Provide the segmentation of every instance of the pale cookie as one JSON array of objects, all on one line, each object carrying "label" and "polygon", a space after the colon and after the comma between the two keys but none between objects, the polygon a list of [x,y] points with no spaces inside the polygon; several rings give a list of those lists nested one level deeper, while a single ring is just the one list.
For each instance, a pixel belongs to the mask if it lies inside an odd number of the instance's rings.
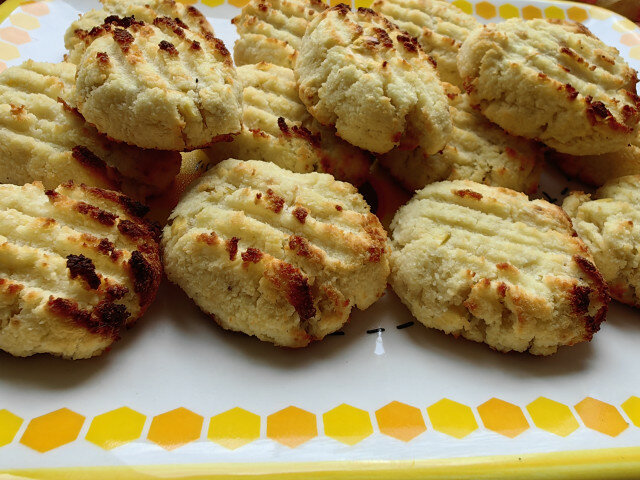
[{"label": "pale cookie", "polygon": [[417,38],[424,51],[436,61],[436,70],[442,80],[461,87],[462,83],[457,66],[457,54],[463,42],[472,30],[481,26],[473,16],[467,14],[454,5],[444,0],[377,0],[372,4],[372,9],[386,16],[402,29]]},{"label": "pale cookie", "polygon": [[407,189],[414,191],[436,181],[466,179],[493,186],[500,186],[527,193],[534,193],[537,189],[544,159],[541,146],[530,140],[510,135],[496,125],[488,121],[482,114],[472,107],[466,94],[455,93],[455,89],[450,89],[451,114],[453,125],[451,139],[441,152],[431,155],[426,154],[421,147],[411,150],[397,148],[379,158],[380,163]]},{"label": "pale cookie", "polygon": [[28,356],[39,353],[47,353],[71,359],[88,358],[100,354],[118,338],[123,327],[133,325],[155,298],[162,274],[157,236],[158,232],[142,219],[147,208],[116,192],[68,184],[46,191],[40,182],[22,186],[0,185],[0,349],[16,356]]},{"label": "pale cookie", "polygon": [[110,17],[109,21],[93,33],[98,36],[89,44],[78,66],[76,85],[77,107],[84,117],[100,131],[117,140],[146,148],[184,151],[207,146],[241,130],[241,89],[229,54],[222,41],[210,35],[202,35],[184,28],[183,24],[167,17],[157,17],[152,25],[129,18]]},{"label": "pale cookie", "polygon": [[366,309],[384,293],[389,269],[386,233],[362,197],[353,186],[333,179],[330,175],[317,173],[295,174],[268,162],[227,160],[214,167],[191,186],[172,214],[163,234],[164,263],[168,278],[179,285],[200,307],[225,329],[239,331],[282,346],[302,347],[339,329],[347,322],[352,308]]},{"label": "pale cookie", "polygon": [[138,20],[152,24],[157,17],[168,17],[201,34],[214,34],[213,29],[206,18],[197,8],[170,0],[101,0],[103,9],[92,10],[80,16],[67,30],[64,37],[65,47],[69,52],[65,59],[70,62],[78,64],[86,48],[96,36],[90,34],[94,28],[98,29],[110,15],[122,17],[133,16]]},{"label": "pale cookie", "polygon": [[607,182],[593,196],[580,192],[574,192],[564,200],[563,207],[572,219],[576,231],[589,248],[599,269],[609,286],[611,296],[619,301],[640,308],[640,254],[637,249],[640,244],[640,175],[630,175]]},{"label": "pale cookie", "polygon": [[371,164],[363,151],[338,138],[332,129],[320,125],[307,111],[298,96],[298,90],[293,71],[287,68],[265,63],[241,66],[237,69],[238,77],[243,86],[243,131],[230,142],[220,142],[205,151],[212,161],[216,162],[231,158],[244,160],[257,159],[271,162],[283,168],[298,173],[320,172],[329,173],[340,180],[344,180],[357,185],[363,182]]},{"label": "pale cookie", "polygon": [[512,134],[540,140],[559,152],[577,155],[601,154],[619,150],[627,146],[636,134],[639,118],[640,100],[636,94],[637,74],[620,56],[616,49],[605,45],[580,24],[539,19],[528,21],[512,19],[502,23],[488,25],[471,33],[461,48],[458,57],[458,66],[474,105],[478,104],[486,117]]},{"label": "pale cookie", "polygon": [[251,0],[231,22],[236,26],[239,37],[234,46],[234,59],[237,66],[265,62],[293,69],[302,38],[305,33],[308,23],[317,13],[327,8],[326,4],[319,0]]},{"label": "pale cookie", "polygon": [[505,352],[512,350],[541,355],[553,354],[558,347],[590,340],[606,316],[608,299],[607,288],[586,246],[576,235],[566,214],[558,207],[542,200],[529,201],[525,194],[498,187],[491,187],[465,180],[434,183],[419,191],[408,204],[399,210],[392,223],[391,286],[416,318],[426,326],[475,341],[486,343],[494,349]]},{"label": "pale cookie", "polygon": [[122,191],[140,200],[163,191],[173,180],[180,170],[180,157],[177,153],[142,149],[110,141],[85,122],[83,118],[68,105],[73,97],[76,67],[68,63],[51,64],[35,62],[30,60],[19,66],[9,68],[0,75],[0,183],[10,183],[20,185],[38,180],[47,188],[53,188],[70,180],[89,185]]},{"label": "pale cookie", "polygon": [[445,146],[451,130],[451,121],[448,104],[444,89],[426,55],[413,37],[403,32],[385,18],[371,10],[361,8],[354,12],[342,4],[320,13],[310,24],[302,42],[295,70],[300,85],[299,94],[310,113],[322,124],[335,126],[340,137],[356,146],[378,153],[385,153],[402,143],[406,148],[422,147],[429,154],[435,153]]},{"label": "pale cookie", "polygon": [[576,156],[554,152],[550,152],[548,156],[549,160],[560,168],[569,177],[576,178],[588,185],[598,187],[609,181],[616,179],[623,176],[640,174],[640,147],[631,145],[618,151],[599,155],[594,155]]}]

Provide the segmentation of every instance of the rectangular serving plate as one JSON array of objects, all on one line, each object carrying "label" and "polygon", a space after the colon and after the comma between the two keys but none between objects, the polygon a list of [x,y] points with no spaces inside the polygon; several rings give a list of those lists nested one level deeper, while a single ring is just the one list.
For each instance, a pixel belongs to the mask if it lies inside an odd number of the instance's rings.
[{"label": "rectangular serving plate", "polygon": [[[41,356],[21,360],[0,353],[0,478],[60,479],[233,478],[412,478],[639,478],[640,470],[640,376],[638,372],[640,325],[636,310],[612,304],[608,320],[591,343],[563,349],[550,358],[495,353],[483,345],[456,339],[418,325],[391,291],[366,312],[354,312],[342,335],[334,335],[304,350],[284,350],[216,327],[179,289],[165,282],[151,311],[106,356],[86,361],[72,362]],[[0,7],[0,70],[28,59],[57,62],[63,57],[63,32],[78,13],[97,6],[97,1],[55,0],[24,4],[10,0]],[[564,18],[581,21],[607,43],[616,46],[635,69],[640,68],[640,30],[631,22],[609,11],[583,4],[539,0],[499,2],[457,0],[453,3],[485,23],[514,16]],[[237,34],[229,22],[246,0],[204,0],[196,5],[212,20],[217,34],[231,49]],[[558,203],[568,188],[580,188],[552,170],[544,174],[540,194]],[[391,203],[388,190],[377,188],[380,209]],[[356,6],[368,6],[370,1],[356,0]]]}]

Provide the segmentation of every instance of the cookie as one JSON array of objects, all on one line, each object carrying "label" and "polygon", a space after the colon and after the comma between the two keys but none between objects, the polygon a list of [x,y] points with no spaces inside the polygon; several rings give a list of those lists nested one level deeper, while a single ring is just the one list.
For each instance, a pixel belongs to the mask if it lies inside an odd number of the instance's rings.
[{"label": "cookie", "polygon": [[178,153],[142,149],[110,141],[85,122],[83,118],[69,105],[73,96],[76,67],[69,63],[42,63],[29,60],[20,66],[12,67],[0,74],[0,182],[21,185],[39,180],[49,189],[71,180],[93,186],[123,191],[140,200],[163,191],[173,180],[180,168],[180,157]]},{"label": "cookie", "polygon": [[270,162],[296,173],[322,172],[331,174],[336,178],[358,185],[364,181],[370,166],[370,161],[364,152],[337,137],[332,129],[323,126],[313,119],[300,100],[293,70],[262,62],[258,64],[237,67],[238,78],[243,86],[243,131],[230,142],[220,142],[205,151],[214,163],[230,158],[245,160],[257,159]]},{"label": "cookie", "polygon": [[295,68],[300,97],[311,114],[323,125],[334,125],[339,136],[354,145],[376,153],[385,153],[402,143],[407,148],[421,147],[430,155],[445,147],[451,130],[451,119],[444,89],[426,55],[413,37],[403,32],[382,16],[368,9],[361,8],[354,12],[342,4],[318,14],[311,22],[303,38]]},{"label": "cookie", "polygon": [[320,173],[296,174],[268,162],[227,160],[215,166],[192,184],[172,214],[163,234],[164,263],[168,278],[182,288],[200,307],[225,329],[238,331],[281,346],[302,347],[339,329],[347,322],[352,308],[366,309],[384,293],[389,269],[386,233],[362,197],[352,185],[334,180],[332,176]]},{"label": "cookie", "polygon": [[372,9],[386,16],[403,30],[417,38],[424,51],[436,61],[436,70],[442,80],[461,87],[463,83],[458,72],[457,63],[457,54],[463,42],[472,30],[481,26],[473,16],[467,14],[454,5],[444,0],[377,0],[372,4]]},{"label": "cookie", "polygon": [[605,318],[608,300],[607,287],[584,243],[576,236],[568,217],[559,207],[542,200],[528,200],[527,195],[499,187],[492,187],[465,180],[434,183],[417,192],[410,202],[399,210],[392,223],[391,285],[402,301],[419,321],[428,327],[486,344],[499,351],[528,351],[533,354],[546,355],[556,352],[558,347],[590,340]]},{"label": "cookie", "polygon": [[640,116],[640,100],[636,94],[637,73],[625,63],[616,49],[605,45],[580,24],[540,19],[527,21],[512,19],[502,23],[488,25],[471,33],[465,41],[458,54],[458,68],[473,102],[478,105],[485,116],[512,134],[540,140],[559,152],[575,155],[602,154],[619,150],[627,146],[637,133]]},{"label": "cookie", "polygon": [[572,178],[576,178],[588,185],[598,187],[609,181],[616,179],[623,176],[640,174],[640,147],[631,145],[618,151],[599,155],[592,155],[578,156],[563,154],[556,152],[549,152],[548,157],[550,162],[556,165],[567,175]]},{"label": "cookie", "polygon": [[527,193],[534,193],[537,189],[544,159],[542,149],[539,144],[530,140],[510,135],[496,125],[490,122],[479,112],[471,106],[467,95],[450,88],[450,109],[453,125],[451,139],[441,152],[431,155],[427,154],[419,147],[413,150],[405,150],[397,148],[386,154],[379,157],[379,162],[406,188],[411,191],[416,191],[431,183],[439,181],[465,179],[493,186],[500,186]]},{"label": "cookie", "polygon": [[123,327],[133,325],[145,311],[156,295],[162,272],[156,231],[142,218],[147,208],[117,192],[70,184],[49,191],[38,182],[22,186],[0,185],[0,349],[16,356],[28,356],[40,353],[47,353],[71,359],[88,358],[100,354],[118,338]]},{"label": "cookie", "polygon": [[595,260],[595,263],[608,284],[612,297],[629,305],[640,307],[640,255],[637,247],[640,243],[640,175],[630,175],[606,182],[593,196],[580,192],[573,192],[564,200],[563,207],[572,219],[576,231],[589,248]]},{"label": "cookie", "polygon": [[183,151],[208,146],[241,130],[241,89],[229,54],[222,41],[210,35],[201,35],[186,28],[181,22],[165,17],[158,17],[151,25],[128,17],[113,17],[93,32],[95,39],[89,44],[78,65],[76,84],[77,108],[87,121],[113,139],[144,148]]},{"label": "cookie", "polygon": [[319,0],[306,1],[302,0],[251,0],[243,8],[241,13],[231,20],[236,27],[239,38],[235,43],[234,50],[234,59],[237,66],[265,62],[269,62],[279,66],[293,68],[302,37],[305,33],[308,23],[317,13],[327,8],[326,4]]},{"label": "cookie", "polygon": [[65,47],[68,51],[65,60],[77,64],[80,60],[86,48],[95,37],[89,33],[95,28],[99,28],[107,18],[114,15],[121,17],[133,16],[138,20],[148,23],[153,23],[156,18],[167,17],[181,22],[185,27],[204,35],[214,33],[213,29],[207,19],[197,8],[170,0],[129,0],[125,2],[120,0],[101,0],[102,8],[98,10],[94,9],[80,16],[67,30],[64,37]]}]

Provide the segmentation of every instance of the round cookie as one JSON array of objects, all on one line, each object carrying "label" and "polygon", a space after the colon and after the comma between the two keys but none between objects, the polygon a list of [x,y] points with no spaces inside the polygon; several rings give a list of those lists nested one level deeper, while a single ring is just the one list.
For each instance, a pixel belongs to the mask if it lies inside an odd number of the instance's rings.
[{"label": "round cookie", "polygon": [[434,183],[417,192],[410,202],[398,211],[392,223],[391,286],[416,318],[426,326],[489,345],[499,351],[528,351],[533,354],[546,355],[556,352],[558,347],[590,340],[605,318],[608,300],[607,288],[585,244],[575,235],[568,217],[560,208],[542,200],[529,200],[525,194],[498,187],[492,187],[465,180]]},{"label": "round cookie", "polygon": [[239,37],[234,46],[234,59],[237,66],[264,62],[268,62],[282,67],[293,68],[297,57],[301,41],[310,20],[318,13],[327,8],[326,4],[319,0],[251,0],[243,8],[241,13],[231,20],[236,27]]},{"label": "round cookie", "polygon": [[426,154],[421,147],[411,150],[397,148],[386,154],[378,157],[380,163],[406,188],[411,191],[416,191],[435,181],[465,179],[493,186],[500,186],[527,193],[534,193],[537,189],[544,159],[541,146],[530,140],[510,135],[496,125],[490,122],[479,112],[471,106],[468,96],[451,87],[449,94],[453,127],[451,139],[441,152],[431,155]]},{"label": "round cookie", "polygon": [[241,89],[229,53],[222,42],[211,35],[202,35],[184,28],[180,23],[167,17],[158,17],[152,25],[130,18],[111,17],[92,34],[97,37],[88,46],[78,66],[76,85],[77,108],[86,120],[111,138],[145,148],[183,151],[207,146],[241,130]]},{"label": "round cookie", "polygon": [[417,38],[424,51],[436,61],[436,70],[443,81],[462,87],[463,83],[457,68],[457,54],[463,42],[472,30],[478,28],[481,24],[472,16],[465,13],[453,4],[443,0],[377,0],[372,4],[372,9],[386,16],[401,29]]},{"label": "round cookie", "polygon": [[527,21],[512,19],[502,23],[488,25],[471,33],[465,41],[458,54],[458,68],[473,102],[478,105],[485,116],[512,134],[539,140],[560,152],[575,155],[591,155],[617,151],[627,146],[636,134],[640,108],[640,100],[636,94],[637,73],[625,63],[616,49],[605,45],[580,24],[540,19]]},{"label": "round cookie", "polygon": [[330,175],[317,173],[295,174],[268,162],[227,160],[217,165],[192,184],[170,217],[163,236],[164,263],[168,278],[179,285],[200,307],[225,329],[239,331],[282,346],[302,347],[339,329],[347,322],[352,308],[366,309],[384,293],[389,269],[386,233],[357,190],[349,184],[336,181]]},{"label": "round cookie", "polygon": [[243,131],[230,142],[220,142],[205,150],[212,162],[217,162],[230,158],[245,160],[257,159],[271,162],[296,173],[322,172],[331,174],[336,178],[359,186],[366,178],[371,163],[366,153],[337,137],[332,129],[321,125],[310,115],[300,100],[293,70],[262,62],[258,64],[237,67],[238,78],[243,86]]},{"label": "round cookie", "polygon": [[618,151],[599,155],[593,155],[575,156],[551,151],[547,156],[551,162],[558,166],[566,175],[572,178],[576,178],[588,185],[598,187],[609,181],[614,180],[623,176],[640,174],[640,147],[631,145]]},{"label": "round cookie", "polygon": [[147,208],[116,192],[71,184],[48,190],[38,182],[22,186],[0,185],[0,349],[16,356],[28,356],[39,353],[47,353],[71,359],[88,358],[100,354],[116,340],[124,327],[133,325],[145,311],[156,295],[162,272],[156,230],[142,218]]},{"label": "round cookie", "polygon": [[294,69],[300,85],[299,92],[301,99],[311,114],[323,125],[335,125],[337,133],[340,137],[358,147],[378,153],[385,153],[402,143],[405,148],[421,147],[429,154],[435,153],[445,146],[451,130],[451,119],[444,89],[426,55],[413,37],[402,31],[385,18],[369,9],[360,8],[353,13],[344,3],[316,15],[307,29],[300,48],[299,56]]},{"label": "round cookie", "polygon": [[586,243],[595,259],[595,263],[608,284],[612,297],[631,306],[640,307],[640,255],[637,250],[640,243],[640,175],[630,175],[606,182],[593,196],[580,192],[573,192],[564,200],[563,207],[570,217],[579,236]]},{"label": "round cookie", "polygon": [[78,64],[86,48],[94,38],[91,34],[92,29],[100,27],[108,17],[113,16],[125,17],[134,16],[137,20],[152,24],[157,17],[168,17],[182,23],[185,27],[201,34],[214,34],[213,29],[204,15],[194,7],[178,3],[173,0],[101,0],[102,10],[91,10],[80,16],[78,20],[74,21],[65,33],[64,40],[68,53],[65,57],[66,61]]},{"label": "round cookie", "polygon": [[144,149],[110,141],[91,126],[70,106],[75,92],[75,65],[68,63],[43,63],[30,60],[21,65],[9,68],[0,74],[0,182],[21,185],[35,181],[41,181],[45,187],[51,189],[71,180],[92,186],[123,191],[134,198],[141,200],[164,191],[178,174],[181,160],[178,153]]}]

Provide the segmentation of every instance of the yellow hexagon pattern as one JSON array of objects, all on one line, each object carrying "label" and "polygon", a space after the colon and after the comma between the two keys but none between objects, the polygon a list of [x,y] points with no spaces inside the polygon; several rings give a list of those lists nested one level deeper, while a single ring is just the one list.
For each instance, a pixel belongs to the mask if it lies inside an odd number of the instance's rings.
[{"label": "yellow hexagon pattern", "polygon": [[84,423],[85,417],[66,408],[62,408],[31,420],[28,425],[20,441],[24,445],[41,453],[44,453],[70,443],[76,440]]},{"label": "yellow hexagon pattern", "polygon": [[343,404],[325,413],[323,417],[325,435],[347,445],[353,446],[368,437],[373,433],[373,429],[369,413],[361,409],[345,404]]},{"label": "yellow hexagon pattern", "polygon": [[470,15],[473,14],[473,7],[471,3],[466,0],[455,0],[451,3],[464,12]]},{"label": "yellow hexagon pattern", "polygon": [[293,448],[300,446],[318,435],[316,416],[312,413],[294,406],[290,406],[267,417],[267,437],[284,445]]},{"label": "yellow hexagon pattern", "polygon": [[557,19],[565,19],[565,11],[560,8],[556,6],[549,6],[551,7],[547,7],[544,11],[546,18]]},{"label": "yellow hexagon pattern", "polygon": [[522,433],[530,427],[520,407],[511,403],[496,398],[492,398],[478,407],[478,412],[483,422],[485,428],[510,438],[514,438]]},{"label": "yellow hexagon pattern", "polygon": [[441,432],[459,439],[463,438],[478,429],[478,425],[476,420],[470,407],[448,399],[443,399],[427,408],[428,415],[435,430]]},{"label": "yellow hexagon pattern", "polygon": [[514,18],[518,18],[520,15],[518,8],[513,5],[509,4],[504,4],[499,7],[498,11],[501,18],[506,19]]},{"label": "yellow hexagon pattern", "polygon": [[144,415],[127,407],[120,408],[94,417],[86,436],[86,440],[106,450],[110,450],[117,447],[124,445],[140,438],[143,430],[146,419]]},{"label": "yellow hexagon pattern", "polygon": [[174,410],[164,413],[153,418],[147,438],[152,442],[167,450],[173,450],[199,439],[201,435],[204,418],[201,416],[185,408],[181,407]]},{"label": "yellow hexagon pattern", "polygon": [[14,439],[23,422],[23,419],[5,409],[0,410],[0,447],[10,444]]},{"label": "yellow hexagon pattern", "polygon": [[527,409],[536,427],[562,437],[566,437],[577,429],[579,425],[568,406],[550,399],[543,397],[539,398],[527,405]]},{"label": "yellow hexagon pattern", "polygon": [[640,46],[636,46],[636,47],[631,48],[629,54],[632,58],[639,60],[640,60]]},{"label": "yellow hexagon pattern", "polygon": [[39,20],[35,17],[22,12],[18,12],[13,14],[9,17],[12,24],[16,26],[27,30],[31,30],[39,28],[40,24]]},{"label": "yellow hexagon pattern", "polygon": [[576,410],[586,427],[613,437],[617,436],[628,428],[628,424],[614,406],[591,397],[587,397],[575,406]]},{"label": "yellow hexagon pattern", "polygon": [[640,397],[632,396],[621,405],[623,410],[636,427],[640,427]]},{"label": "yellow hexagon pattern", "polygon": [[252,442],[260,437],[260,417],[255,414],[241,408],[236,407],[211,418],[207,438],[212,441],[229,449],[233,450],[243,446]]},{"label": "yellow hexagon pattern", "polygon": [[381,433],[405,442],[409,441],[426,431],[426,425],[420,409],[400,402],[394,401],[376,411],[375,414],[379,429]]},{"label": "yellow hexagon pattern", "polygon": [[1,41],[0,42],[0,60],[4,60],[6,61],[16,59],[20,57],[19,51],[14,45]]}]

